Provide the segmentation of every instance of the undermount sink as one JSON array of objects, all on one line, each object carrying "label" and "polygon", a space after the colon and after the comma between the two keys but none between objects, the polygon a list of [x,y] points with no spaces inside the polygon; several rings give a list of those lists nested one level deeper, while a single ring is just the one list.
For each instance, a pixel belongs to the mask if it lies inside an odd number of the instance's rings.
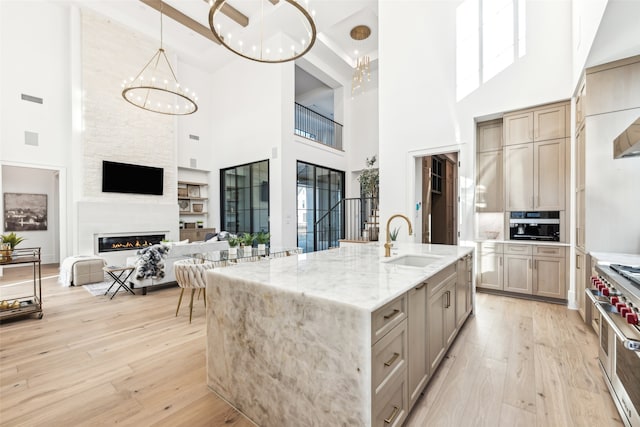
[{"label": "undermount sink", "polygon": [[423,268],[432,263],[439,261],[443,257],[434,255],[403,255],[398,257],[384,262],[396,265],[406,266],[419,268]]}]

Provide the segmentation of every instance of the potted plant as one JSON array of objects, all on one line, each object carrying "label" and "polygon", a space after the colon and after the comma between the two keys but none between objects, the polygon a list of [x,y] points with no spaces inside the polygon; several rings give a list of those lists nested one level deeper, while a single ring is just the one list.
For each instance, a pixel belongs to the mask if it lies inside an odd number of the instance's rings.
[{"label": "potted plant", "polygon": [[250,233],[243,233],[239,238],[240,242],[240,246],[241,245],[243,249],[243,256],[250,256],[251,254],[251,248],[253,244],[254,240],[254,235]]},{"label": "potted plant", "polygon": [[0,255],[3,260],[10,261],[12,253],[14,248],[24,240],[24,238],[17,236],[15,232],[10,233],[2,236],[2,242],[0,248]]},{"label": "potted plant", "polygon": [[395,227],[391,230],[390,230],[389,234],[392,244],[391,242],[391,246],[397,249],[398,246],[396,240],[400,229],[399,227]]},{"label": "potted plant", "polygon": [[229,259],[236,258],[237,256],[237,247],[239,243],[239,238],[235,235],[229,235],[228,241],[229,247]]},{"label": "potted plant", "polygon": [[266,244],[268,244],[270,239],[270,233],[261,231],[260,232],[256,234],[255,239],[258,245],[258,251],[260,254],[264,254],[266,250]]}]

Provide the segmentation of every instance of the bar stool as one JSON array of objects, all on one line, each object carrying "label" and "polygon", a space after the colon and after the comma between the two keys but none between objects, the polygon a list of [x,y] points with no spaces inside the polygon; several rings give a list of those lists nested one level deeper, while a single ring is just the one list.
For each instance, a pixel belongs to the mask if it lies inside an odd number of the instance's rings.
[{"label": "bar stool", "polygon": [[182,289],[179,298],[178,305],[176,311],[177,318],[183,295],[185,289],[191,289],[190,310],[190,314],[189,318],[191,323],[192,319],[193,301],[196,288],[204,291],[204,303],[206,309],[206,271],[218,267],[222,266],[221,261],[204,261],[197,259],[185,259],[174,262],[174,268],[176,280],[178,284]]}]

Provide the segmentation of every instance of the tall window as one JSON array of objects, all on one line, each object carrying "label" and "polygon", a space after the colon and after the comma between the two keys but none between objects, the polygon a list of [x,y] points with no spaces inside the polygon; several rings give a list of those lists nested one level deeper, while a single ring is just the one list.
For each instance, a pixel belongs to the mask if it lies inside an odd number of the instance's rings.
[{"label": "tall window", "polygon": [[221,170],[221,226],[224,230],[235,234],[265,232],[269,232],[269,160],[237,166]]},{"label": "tall window", "polygon": [[458,6],[456,13],[456,57],[457,81],[456,85],[457,101],[465,97],[513,63],[515,58],[524,56],[526,52],[526,19],[525,0],[466,0]]},{"label": "tall window", "polygon": [[[341,225],[341,214],[338,210],[329,214],[330,209],[338,204],[340,200],[344,198],[344,172],[334,170],[299,161],[297,161],[297,245],[303,248],[305,252],[311,252],[323,247],[337,246],[342,230]],[[316,223],[320,220],[332,221],[333,231],[329,236],[325,233],[316,234]],[[330,240],[329,242],[319,241],[319,239]]]}]

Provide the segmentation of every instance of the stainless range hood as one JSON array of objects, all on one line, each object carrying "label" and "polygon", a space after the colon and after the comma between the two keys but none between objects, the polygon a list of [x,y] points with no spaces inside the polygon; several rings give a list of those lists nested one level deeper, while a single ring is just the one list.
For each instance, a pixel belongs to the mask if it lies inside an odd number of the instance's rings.
[{"label": "stainless range hood", "polygon": [[640,118],[634,122],[613,141],[614,158],[617,159],[628,157],[640,156]]}]

